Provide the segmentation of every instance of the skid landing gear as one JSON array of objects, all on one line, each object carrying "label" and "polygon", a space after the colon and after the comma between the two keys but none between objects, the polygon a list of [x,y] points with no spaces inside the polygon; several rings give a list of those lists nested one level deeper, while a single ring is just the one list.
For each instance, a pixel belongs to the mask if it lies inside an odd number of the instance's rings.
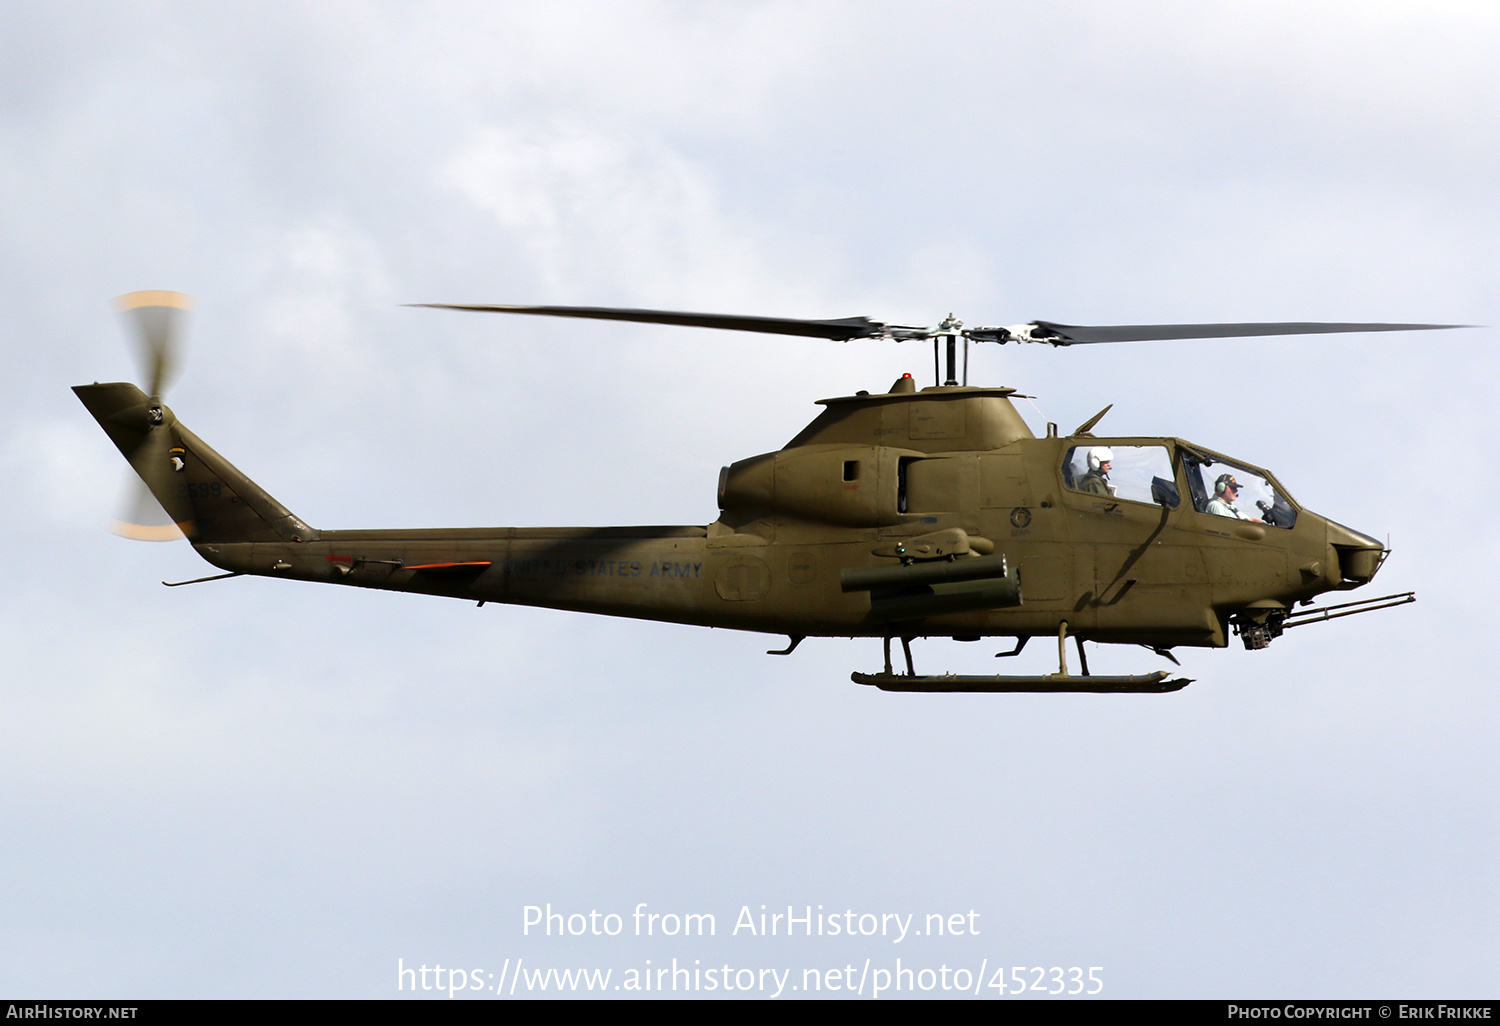
[{"label": "skid landing gear", "polygon": [[1083,674],[1077,676],[1068,674],[1066,658],[1067,621],[1059,625],[1058,637],[1060,666],[1058,673],[1035,676],[1005,675],[917,675],[912,665],[909,637],[901,637],[909,671],[904,675],[893,674],[890,656],[890,636],[884,639],[885,671],[879,674],[852,673],[851,681],[891,692],[954,693],[1136,693],[1155,694],[1179,691],[1194,681],[1187,678],[1170,679],[1167,671],[1156,671],[1150,674],[1117,676],[1089,674],[1081,637],[1074,637]]},{"label": "skid landing gear", "polygon": [[[901,640],[907,668],[906,678],[916,677],[910,645],[912,637],[902,636]],[[885,667],[883,676],[894,677],[891,660],[891,636],[885,636],[883,640],[884,663]]]},{"label": "skid landing gear", "polygon": [[1078,676],[1064,677],[1060,675],[1025,676],[987,675],[937,675],[917,676],[853,673],[850,678],[856,683],[873,686],[887,692],[958,693],[1135,693],[1156,694],[1181,690],[1194,681],[1186,678],[1169,679],[1166,671],[1157,671],[1148,675],[1108,676]]}]

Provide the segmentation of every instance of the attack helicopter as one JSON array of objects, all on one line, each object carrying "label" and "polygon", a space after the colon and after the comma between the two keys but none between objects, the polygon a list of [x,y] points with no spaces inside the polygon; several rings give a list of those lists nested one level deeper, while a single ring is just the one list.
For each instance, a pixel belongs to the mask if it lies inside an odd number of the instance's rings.
[{"label": "attack helicopter", "polygon": [[[250,574],[359,587],[787,635],[788,644],[771,655],[790,655],[806,637],[877,637],[883,644],[884,670],[850,678],[886,691],[1163,693],[1192,683],[1165,670],[1120,676],[1090,674],[1083,642],[1141,646],[1177,665],[1175,648],[1266,647],[1288,629],[1415,601],[1413,592],[1316,606],[1316,597],[1364,587],[1390,554],[1384,543],[1300,506],[1271,471],[1180,438],[1094,435],[1109,406],[1065,435],[1050,423],[1038,438],[1013,406],[1016,389],[967,385],[968,349],[971,343],[1073,345],[1152,340],[1441,329],[1459,325],[1320,322],[1091,326],[1047,322],[968,328],[950,315],[935,327],[887,324],[864,317],[811,320],[598,307],[414,304],[441,309],[678,325],[836,340],[930,340],[942,382],[921,389],[908,373],[884,391],[818,400],[823,410],[781,449],[730,463],[718,475],[719,519],[705,526],[379,530],[317,530],[305,523],[190,431],[162,401],[188,297],[155,290],[122,296],[117,305],[136,323],[150,390],[126,383],[80,385],[73,390],[141,478],[143,508],[160,507],[160,524],[136,514],[116,528],[136,538],[185,537],[221,574],[169,584],[173,587]],[[1056,639],[1059,671],[1040,675],[918,674],[910,650],[916,637],[1014,638],[1013,658],[1034,638]],[[904,673],[892,668],[892,641],[903,644]],[[1069,673],[1067,641],[1072,637],[1082,673]]]}]

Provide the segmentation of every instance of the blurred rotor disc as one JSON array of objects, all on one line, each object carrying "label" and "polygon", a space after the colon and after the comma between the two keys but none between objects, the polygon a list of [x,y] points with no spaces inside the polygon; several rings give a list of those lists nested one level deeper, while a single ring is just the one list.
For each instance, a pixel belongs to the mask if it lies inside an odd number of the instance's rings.
[{"label": "blurred rotor disc", "polygon": [[[185,501],[171,503],[177,514],[169,513],[157,496],[175,497],[179,483],[172,478],[182,462],[173,458],[170,425],[166,422],[150,425],[140,444],[128,456],[137,478],[129,484],[124,514],[111,525],[115,534],[135,540],[170,541],[185,537],[192,532],[191,512]],[[160,289],[131,293],[117,298],[116,305],[134,326],[138,342],[138,353],[152,402],[158,404],[179,363],[186,312],[192,308],[190,296]]]}]

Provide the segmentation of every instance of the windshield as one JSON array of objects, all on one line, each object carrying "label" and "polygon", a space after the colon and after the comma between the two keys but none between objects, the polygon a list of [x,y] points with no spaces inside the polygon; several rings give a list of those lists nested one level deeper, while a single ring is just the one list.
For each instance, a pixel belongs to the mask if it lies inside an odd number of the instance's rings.
[{"label": "windshield", "polygon": [[1285,495],[1279,492],[1266,472],[1215,456],[1183,449],[1183,462],[1194,507],[1200,513],[1255,522],[1288,529],[1294,525],[1297,512]]}]

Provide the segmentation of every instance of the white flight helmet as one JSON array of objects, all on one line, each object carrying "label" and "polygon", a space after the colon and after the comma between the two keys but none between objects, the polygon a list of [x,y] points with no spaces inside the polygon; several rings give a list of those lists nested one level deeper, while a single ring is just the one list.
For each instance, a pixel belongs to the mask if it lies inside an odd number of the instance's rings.
[{"label": "white flight helmet", "polygon": [[1108,448],[1101,445],[1090,448],[1087,454],[1088,467],[1091,472],[1100,472],[1102,464],[1112,462],[1112,451]]}]

